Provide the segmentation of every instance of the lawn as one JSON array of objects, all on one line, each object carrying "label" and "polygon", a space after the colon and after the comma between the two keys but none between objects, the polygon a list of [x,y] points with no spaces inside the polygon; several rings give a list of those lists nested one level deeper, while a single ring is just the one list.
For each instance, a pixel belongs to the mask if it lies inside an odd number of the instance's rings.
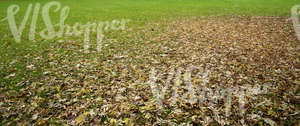
[{"label": "lawn", "polygon": [[[71,9],[65,23],[72,26],[77,23],[121,21],[127,18],[124,29],[104,31],[101,51],[97,51],[97,36],[95,31],[90,34],[90,48],[86,53],[83,33],[79,36],[69,35],[47,39],[41,37],[39,32],[47,27],[41,16],[41,10],[48,0],[0,0],[0,11],[0,108],[0,125],[31,124],[43,125],[48,124],[57,124],[80,125],[88,124],[115,125],[128,125],[139,124],[143,125],[164,124],[172,125],[176,124],[229,125],[299,125],[299,120],[300,65],[299,42],[295,35],[291,18],[291,8],[300,2],[296,0],[58,0],[62,7],[67,6]],[[33,18],[31,13],[23,31],[20,42],[16,42],[6,19],[8,7],[15,4],[20,6],[20,11],[14,16],[19,28],[29,4],[34,6],[38,1],[41,5],[37,20],[36,31],[34,40],[30,40],[30,24]],[[60,12],[50,10],[50,16],[53,24],[60,23]],[[189,66],[196,66],[202,69],[188,73]],[[193,97],[197,97],[197,102],[188,102],[184,99]],[[160,73],[159,79],[155,79],[156,73]],[[192,96],[184,94],[194,92]],[[181,73],[181,69],[187,71]],[[157,95],[164,93],[164,96]]]}]

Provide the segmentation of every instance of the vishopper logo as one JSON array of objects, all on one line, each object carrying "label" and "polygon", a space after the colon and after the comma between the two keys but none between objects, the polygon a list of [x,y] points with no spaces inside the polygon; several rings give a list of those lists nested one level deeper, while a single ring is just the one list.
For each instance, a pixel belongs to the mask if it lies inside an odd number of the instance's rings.
[{"label": "vishopper logo", "polygon": [[[225,86],[222,84],[213,84],[213,86],[210,86],[210,82],[211,70],[207,68],[200,67],[194,66],[190,66],[185,69],[180,67],[179,68],[171,67],[170,71],[165,74],[158,69],[152,68],[149,75],[149,81],[147,82],[150,86],[154,100],[159,109],[162,110],[164,109],[166,105],[176,106],[177,103],[188,103],[191,105],[200,105],[205,108],[211,109],[214,115],[214,119],[223,125],[230,124],[225,122],[233,113],[234,107],[236,104],[239,112],[238,114],[243,117],[245,116],[249,116],[249,113],[246,113],[247,109],[245,107],[248,103],[249,98],[253,97],[255,100],[255,96],[265,94],[274,88],[271,83],[259,84],[251,85],[247,84],[238,86],[230,85]],[[220,110],[217,103],[223,103],[225,111]]]},{"label": "vishopper logo", "polygon": [[299,41],[300,41],[300,25],[299,21],[300,11],[300,5],[294,5],[291,10],[291,17],[293,24],[296,35]]},{"label": "vishopper logo", "polygon": [[[38,21],[40,10],[41,10],[41,17],[46,27],[46,28],[40,31],[39,34],[41,38],[48,40],[56,38],[61,38],[65,36],[79,36],[83,35],[84,39],[84,52],[89,52],[90,44],[90,37],[92,32],[95,32],[97,35],[97,52],[101,51],[102,43],[104,36],[104,32],[111,30],[124,30],[126,24],[131,20],[127,19],[107,21],[89,22],[85,24],[81,24],[80,22],[77,22],[72,26],[64,23],[70,13],[70,8],[67,6],[62,7],[61,3],[56,1],[52,1],[45,4],[42,8],[40,3],[36,3],[33,9],[33,4],[29,4],[27,8],[26,12],[21,23],[18,28],[15,18],[20,9],[20,5],[12,5],[8,7],[7,12],[7,17],[1,20],[2,21],[7,20],[10,29],[16,42],[21,42],[22,34],[24,30],[31,13],[32,13],[32,20],[30,24],[29,35],[29,41],[35,41],[36,36],[36,29],[37,25],[41,25],[43,24],[38,24],[37,19]],[[56,13],[60,11],[59,18],[59,22],[54,25],[50,15],[51,10]]]}]

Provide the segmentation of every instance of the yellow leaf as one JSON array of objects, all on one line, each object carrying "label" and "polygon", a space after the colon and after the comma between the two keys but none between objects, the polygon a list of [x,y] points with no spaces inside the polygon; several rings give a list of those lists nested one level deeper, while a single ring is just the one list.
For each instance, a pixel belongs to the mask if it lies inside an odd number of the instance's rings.
[{"label": "yellow leaf", "polygon": [[300,81],[296,80],[293,82],[298,85],[300,85]]},{"label": "yellow leaf", "polygon": [[196,83],[200,83],[201,84],[202,83],[202,79],[197,78],[197,79],[194,80],[195,85]]},{"label": "yellow leaf", "polygon": [[114,119],[110,119],[110,124],[113,125],[117,124],[117,121]]},{"label": "yellow leaf", "polygon": [[82,120],[83,122],[85,118],[89,113],[90,112],[86,112],[80,115],[75,119],[77,123],[78,124],[82,122]]},{"label": "yellow leaf", "polygon": [[82,122],[84,120],[85,116],[84,114],[81,115],[76,118],[76,123],[78,124]]},{"label": "yellow leaf", "polygon": [[127,117],[126,119],[125,117],[124,122],[126,126],[130,126],[130,121]]},{"label": "yellow leaf", "polygon": [[89,93],[89,90],[85,89],[81,89],[78,93],[77,95],[81,95]]},{"label": "yellow leaf", "polygon": [[181,81],[180,80],[176,80],[175,85],[177,85],[177,86],[181,84]]},{"label": "yellow leaf", "polygon": [[96,100],[98,101],[96,102],[101,102],[102,101],[102,97],[100,95]]}]

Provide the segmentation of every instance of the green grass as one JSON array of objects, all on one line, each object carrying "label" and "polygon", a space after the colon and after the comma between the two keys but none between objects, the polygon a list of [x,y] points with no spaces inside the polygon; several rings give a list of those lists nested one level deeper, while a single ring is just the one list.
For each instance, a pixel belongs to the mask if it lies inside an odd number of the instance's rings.
[{"label": "green grass", "polygon": [[[220,15],[236,14],[253,15],[283,16],[289,16],[290,12],[290,8],[294,5],[300,2],[296,0],[270,0],[266,1],[258,0],[91,0],[87,1],[83,0],[58,0],[64,5],[68,5],[71,9],[71,14],[69,20],[85,21],[96,20],[109,20],[119,18],[128,18],[139,21],[160,19],[161,18],[170,18],[178,16],[197,16]],[[2,0],[0,7],[1,17],[5,17],[7,7],[12,4],[16,4],[20,5],[24,9],[28,4],[38,2],[33,0]],[[49,2],[45,0],[41,0],[40,3],[44,3]]]},{"label": "green grass", "polygon": [[[178,18],[183,18],[207,16],[228,15],[238,15],[261,16],[279,16],[288,17],[290,14],[290,8],[294,5],[300,2],[296,0],[87,0],[59,0],[63,6],[69,6],[71,10],[68,19],[66,20],[66,24],[73,24],[77,22],[85,23],[89,21],[110,21],[114,19],[121,19],[126,18],[131,20],[129,27],[135,28],[144,27],[146,23],[157,22],[163,20],[170,20]],[[6,20],[0,23],[0,71],[0,79],[1,87],[18,83],[21,80],[26,80],[29,78],[34,78],[38,79],[41,75],[40,71],[31,72],[25,69],[25,64],[31,61],[27,58],[23,57],[27,55],[32,56],[42,56],[47,57],[47,53],[43,52],[49,45],[51,43],[55,42],[56,39],[44,42],[41,38],[37,38],[35,43],[28,40],[28,28],[31,20],[29,18],[27,25],[27,29],[24,29],[22,41],[21,43],[15,43]],[[39,2],[43,5],[50,1],[44,0],[0,0],[0,19],[6,18],[6,10],[9,5],[15,4],[20,5],[21,12],[16,17],[18,24],[22,19],[28,4]],[[10,70],[14,70],[18,71],[14,79],[3,79],[8,75]],[[38,25],[38,29],[41,29],[45,27],[40,17],[39,16]],[[60,19],[53,13],[52,17],[54,22]],[[119,38],[118,34],[113,36],[109,34],[107,38]],[[17,60],[18,62],[12,65],[9,64],[14,60]],[[46,67],[45,65],[41,63],[41,68]],[[128,41],[126,40],[122,40],[123,42]]]},{"label": "green grass", "polygon": [[[108,76],[121,76],[119,75],[114,75],[112,71],[118,71],[107,62],[103,66],[102,61],[108,61],[110,55],[116,54],[121,50],[130,51],[130,43],[136,47],[148,47],[141,41],[148,40],[144,34],[138,34],[138,40],[133,38],[136,36],[126,37],[123,31],[117,31],[105,33],[106,40],[103,42],[114,48],[110,50],[104,48],[100,55],[96,53],[81,53],[76,49],[83,48],[82,42],[83,37],[77,37],[55,38],[51,40],[44,40],[37,34],[36,42],[29,41],[28,38],[31,15],[22,34],[22,42],[16,43],[10,30],[7,21],[0,22],[0,95],[4,94],[5,98],[9,96],[7,99],[14,99],[14,96],[18,96],[21,91],[27,90],[27,86],[39,85],[33,82],[48,83],[47,88],[57,85],[60,87],[60,82],[68,79],[62,73],[71,73],[72,78],[82,82],[95,74],[95,69],[103,71],[100,73],[108,73]],[[225,16],[232,15],[236,16],[240,15],[249,16],[276,16],[288,18],[290,14],[291,7],[296,4],[300,4],[300,0],[56,0],[62,3],[62,6],[70,6],[70,13],[65,24],[73,25],[77,22],[84,24],[88,22],[107,21],[126,19],[131,19],[126,30],[133,29],[128,32],[135,33],[139,33],[139,31],[152,28],[151,24],[160,23],[162,26],[170,21],[180,19],[197,18],[205,16]],[[50,0],[0,0],[0,20],[5,19],[8,6],[15,4],[20,5],[20,11],[16,16],[18,27],[23,18],[24,14],[29,4],[41,3],[41,7]],[[32,90],[32,96],[24,96],[25,100],[29,97],[39,96],[44,99],[39,108],[48,109],[47,100],[52,98],[48,95],[59,94],[52,89],[47,90]],[[33,113],[29,113],[24,108],[24,112],[10,117],[6,119],[0,113],[0,125],[10,122],[28,121]],[[80,61],[86,63],[84,59],[97,59],[98,64],[90,68],[72,69]],[[60,39],[71,40],[77,40],[78,48],[72,49],[67,45],[71,43],[58,43]],[[46,27],[40,16],[38,20],[37,32]],[[59,20],[58,14],[52,12],[51,18],[55,25]],[[97,79],[95,83],[104,85],[111,82],[103,79]],[[50,115],[49,123],[56,123],[56,119],[55,115]],[[29,64],[34,64],[37,69],[31,70],[26,68]],[[108,121],[110,115],[104,115],[100,122]],[[159,35],[163,27],[156,31],[152,30],[151,34]],[[51,66],[49,62],[54,60],[59,66]],[[46,76],[55,80],[53,83],[46,79],[42,80]],[[107,43],[106,39],[115,39],[116,42]],[[87,92],[84,97],[88,100],[91,96]],[[20,105],[11,105],[12,109],[16,109]],[[91,35],[91,40],[95,42],[95,35]],[[43,74],[48,70],[52,70],[50,74]],[[15,77],[5,78],[13,73]],[[72,67],[71,70],[64,67],[65,63],[67,67]],[[56,109],[51,108],[49,111],[53,110],[59,113]],[[87,76],[81,77],[79,73]],[[28,102],[27,106],[32,106]],[[86,60],[90,62],[95,60]],[[139,61],[130,61],[132,63]],[[142,119],[139,121],[147,121]],[[143,50],[138,48],[135,51],[137,50]],[[38,86],[33,89],[38,89]],[[1,101],[4,98],[0,97]],[[77,98],[81,99],[81,96]]]}]

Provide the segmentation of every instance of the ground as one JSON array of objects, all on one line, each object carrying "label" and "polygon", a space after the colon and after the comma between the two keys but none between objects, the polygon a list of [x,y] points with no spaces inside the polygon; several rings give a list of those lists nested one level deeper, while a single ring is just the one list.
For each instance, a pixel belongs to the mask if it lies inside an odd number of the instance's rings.
[{"label": "ground", "polygon": [[[63,1],[59,1],[64,5],[70,6],[70,16],[66,22],[72,24],[79,22],[85,23],[89,21],[120,19],[124,18],[132,20],[124,30],[106,32],[101,52],[97,51],[95,45],[95,34],[91,35],[92,44],[89,52],[85,53],[82,37],[66,36],[49,40],[38,38],[34,42],[28,41],[26,28],[21,42],[16,44],[6,22],[1,25],[1,34],[0,91],[0,119],[2,125],[27,124],[46,125],[44,124],[91,125],[177,125],[199,124],[206,125],[299,125],[300,44],[295,35],[292,22],[289,17],[290,9],[298,1],[288,0],[284,2],[279,0],[271,0],[267,2],[256,0],[217,0],[209,1],[203,0],[179,1],[164,0],[144,1],[128,0],[124,1],[114,0],[87,1],[79,0],[74,3]],[[36,3],[32,1],[9,1],[3,0],[1,6],[1,18],[6,18],[6,8],[13,3],[21,5],[21,9],[25,9],[29,3]],[[185,101],[193,97],[197,98],[195,102]],[[193,71],[188,71],[191,66],[198,67]],[[39,29],[44,27],[39,19]],[[21,22],[22,17],[16,20]],[[44,3],[49,1],[40,1]]]}]

